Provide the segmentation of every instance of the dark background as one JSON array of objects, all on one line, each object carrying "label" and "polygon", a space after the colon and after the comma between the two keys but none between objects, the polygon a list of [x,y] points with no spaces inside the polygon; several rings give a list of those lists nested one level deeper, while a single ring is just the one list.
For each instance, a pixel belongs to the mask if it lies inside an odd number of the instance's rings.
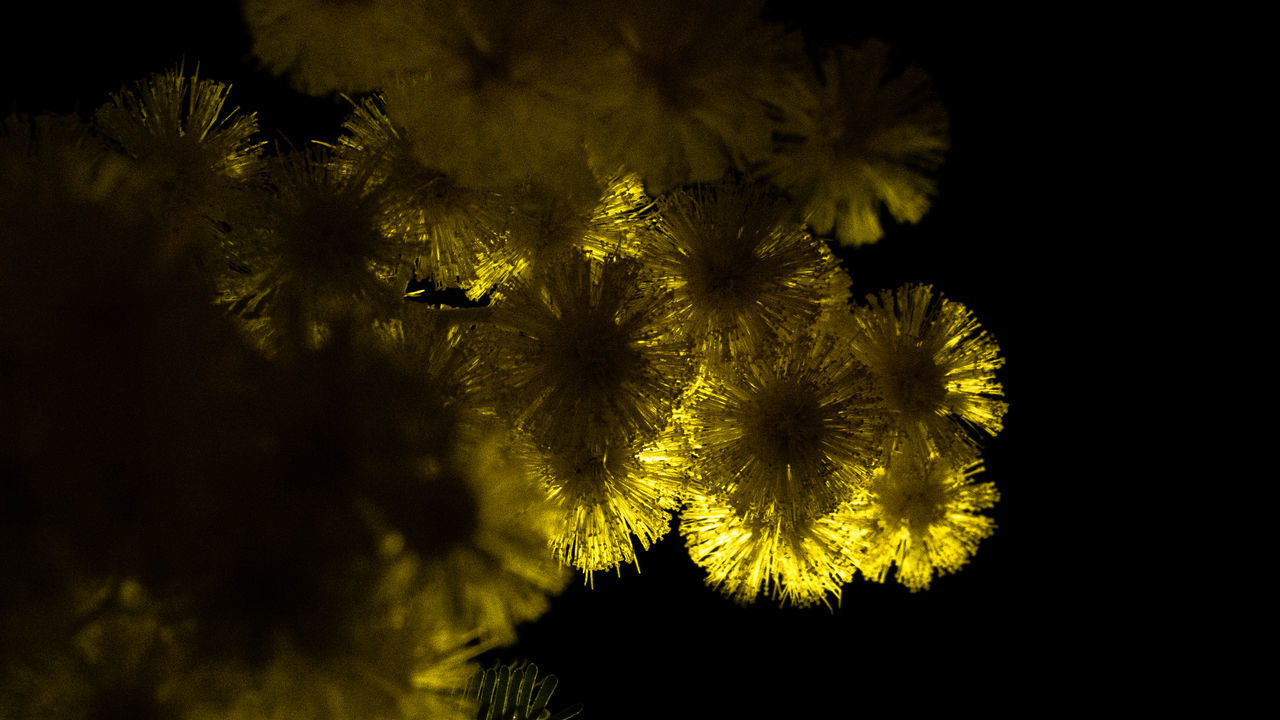
[{"label": "dark background", "polygon": [[[555,707],[582,701],[589,719],[660,718],[856,717],[866,705],[908,712],[934,706],[981,712],[1002,705],[1054,706],[1100,680],[1069,657],[1076,633],[1106,596],[1083,589],[1100,563],[1078,538],[1103,530],[1081,514],[1089,491],[1075,458],[1058,447],[1077,447],[1087,431],[1065,439],[1060,406],[1083,400],[1063,376],[1072,363],[1089,363],[1060,282],[1073,262],[1054,195],[1066,145],[1053,140],[1056,98],[1069,93],[1044,62],[1054,19],[950,14],[899,4],[834,13],[818,1],[773,5],[776,17],[793,23],[818,43],[881,37],[903,58],[928,70],[951,114],[953,147],[940,174],[940,193],[931,211],[917,227],[891,224],[880,244],[843,253],[852,273],[856,297],[906,282],[927,282],[971,308],[999,342],[1009,363],[1001,375],[1011,407],[1003,435],[987,443],[985,480],[997,483],[1003,497],[993,513],[999,528],[960,574],[938,578],[927,592],[912,594],[899,585],[854,581],[836,611],[735,605],[706,587],[674,531],[619,576],[598,576],[593,590],[575,582],[539,621],[522,627],[520,644],[494,653],[492,660],[528,659],[561,679]],[[45,111],[89,113],[123,84],[184,60],[206,77],[233,83],[232,103],[257,113],[264,132],[297,144],[336,136],[347,106],[344,100],[303,98],[255,66],[236,2],[112,5],[72,10],[61,4],[36,4],[26,21],[5,26],[0,113]]]}]

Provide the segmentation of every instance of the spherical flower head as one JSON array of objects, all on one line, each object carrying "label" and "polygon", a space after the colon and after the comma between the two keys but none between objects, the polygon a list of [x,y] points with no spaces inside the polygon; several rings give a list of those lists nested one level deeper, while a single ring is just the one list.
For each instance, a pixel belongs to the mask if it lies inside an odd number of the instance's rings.
[{"label": "spherical flower head", "polygon": [[334,152],[334,162],[353,175],[365,178],[379,190],[382,200],[381,222],[384,233],[403,242],[406,254],[415,262],[415,272],[432,279],[437,287],[463,287],[479,296],[487,292],[492,283],[480,283],[481,261],[495,250],[505,220],[506,208],[495,193],[463,187],[443,172],[421,165],[404,130],[394,125],[384,111],[380,95],[360,99],[343,125],[346,132],[340,137]]},{"label": "spherical flower head", "polygon": [[593,154],[607,162],[620,164],[639,174],[649,192],[658,195],[686,182],[712,182],[768,152],[772,129],[763,100],[791,64],[782,58],[795,54],[799,46],[760,19],[761,3],[722,0],[694,4],[669,1],[640,4],[611,1],[603,12],[591,5],[593,25],[584,31],[596,39],[597,46],[579,68],[576,79],[577,104],[585,115],[587,140]]},{"label": "spherical flower head", "polygon": [[562,102],[556,88],[569,42],[556,3],[507,3],[500,0],[441,0],[430,4],[431,28],[415,38],[431,59],[426,72],[407,75],[385,89],[390,116],[405,129],[422,164],[442,170],[465,186],[507,190],[534,179],[576,196],[591,197],[600,192],[590,169],[573,108]]},{"label": "spherical flower head", "polygon": [[670,304],[666,298],[645,295],[639,282],[640,264],[617,257],[601,262],[580,254],[544,269],[527,280],[519,280],[503,292],[505,298],[494,306],[490,322],[479,328],[476,336],[498,396],[497,401],[537,445],[547,447],[597,446],[616,437],[645,439],[654,437],[668,422],[691,368],[686,342],[670,333]]},{"label": "spherical flower head", "polygon": [[246,0],[243,4],[244,17],[252,37],[254,53],[273,73],[287,75],[297,89],[317,95],[333,92],[364,92],[384,87],[401,73],[422,70],[428,64],[420,43],[405,40],[421,35],[430,27],[432,19],[415,0]]},{"label": "spherical flower head", "polygon": [[867,296],[867,306],[855,309],[850,326],[852,348],[857,357],[871,369],[898,430],[938,451],[957,458],[971,453],[976,446],[975,432],[995,435],[1001,430],[1007,405],[1002,399],[1004,392],[994,373],[1005,362],[994,339],[984,330],[966,307],[934,293],[932,286],[908,284],[893,291],[883,291],[877,296]]},{"label": "spherical flower head", "polygon": [[801,523],[831,512],[860,488],[878,457],[885,434],[884,416],[869,373],[840,342],[827,335],[796,338],[778,353],[760,348],[751,359],[718,369],[706,378],[690,402],[690,431],[698,456],[697,467],[702,483],[746,515],[757,513]]},{"label": "spherical flower head", "polygon": [[859,549],[858,534],[841,525],[832,514],[799,519],[782,512],[745,512],[718,493],[704,494],[694,491],[681,514],[680,528],[692,560],[707,572],[706,583],[742,605],[764,596],[778,600],[781,605],[809,606],[819,602],[829,607],[832,598],[839,602],[841,586],[851,579],[856,569],[854,560]]},{"label": "spherical flower head", "polygon": [[811,325],[829,299],[838,264],[825,245],[796,223],[786,220],[786,204],[756,184],[726,183],[680,191],[659,202],[657,227],[642,247],[641,256],[659,287],[674,294],[678,325],[711,360],[725,360],[742,355],[756,344],[766,344],[788,330]]},{"label": "spherical flower head", "polygon": [[558,524],[550,547],[562,563],[583,570],[585,583],[591,584],[596,571],[620,571],[622,565],[638,563],[633,544],[633,536],[645,550],[668,533],[673,512],[678,505],[684,479],[683,464],[674,435],[664,433],[643,446],[622,436],[606,441],[579,441],[574,444],[544,448],[538,463],[549,498],[557,508]]},{"label": "spherical flower head", "polygon": [[198,78],[198,71],[188,76],[181,65],[163,73],[153,74],[116,94],[94,114],[94,126],[125,154],[138,163],[141,174],[152,186],[148,208],[161,226],[169,255],[182,251],[194,255],[197,266],[214,267],[222,261],[212,220],[221,221],[227,217],[245,183],[256,178],[261,169],[261,141],[253,140],[259,129],[254,114],[238,114],[236,109],[225,106],[231,87],[212,80]]},{"label": "spherical flower head", "polygon": [[782,129],[782,136],[799,137],[798,143],[773,157],[771,172],[776,183],[803,202],[808,223],[821,235],[833,234],[843,244],[875,243],[883,234],[878,212],[882,204],[897,222],[917,223],[928,209],[936,186],[929,174],[939,166],[949,145],[947,113],[934,95],[928,77],[916,67],[890,76],[888,46],[873,39],[857,49],[840,46],[822,63],[823,80],[808,110],[792,112]]},{"label": "spherical flower head", "polygon": [[942,457],[928,455],[918,446],[907,444],[904,449],[894,453],[887,466],[876,471],[864,497],[841,509],[840,520],[860,534],[867,547],[857,562],[863,574],[874,581],[883,582],[891,565],[896,567],[896,579],[912,591],[927,589],[935,576],[956,571],[967,562],[976,550],[978,542],[992,533],[995,522],[979,513],[992,507],[999,498],[993,483],[975,483],[971,480],[981,469],[979,462],[961,467]]},{"label": "spherical flower head", "polygon": [[381,194],[364,179],[333,166],[324,152],[305,152],[283,157],[270,168],[274,194],[263,198],[253,214],[233,224],[233,232],[226,238],[225,249],[235,270],[224,276],[224,301],[233,311],[249,320],[258,320],[250,326],[265,347],[309,347],[323,340],[323,332],[336,322],[354,315],[383,317],[402,300],[412,266],[404,261],[403,242],[383,230]]}]

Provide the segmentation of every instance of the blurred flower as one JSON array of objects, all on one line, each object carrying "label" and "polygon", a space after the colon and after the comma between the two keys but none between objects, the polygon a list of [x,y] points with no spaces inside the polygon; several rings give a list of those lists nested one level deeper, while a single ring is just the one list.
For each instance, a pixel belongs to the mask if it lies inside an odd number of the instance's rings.
[{"label": "blurred flower", "polygon": [[964,306],[936,294],[929,285],[907,285],[867,297],[868,305],[856,309],[847,323],[855,355],[871,369],[898,431],[926,444],[930,451],[947,454],[956,459],[974,452],[976,445],[975,433],[997,434],[1001,430],[1007,406],[994,372],[1005,363],[996,343]]},{"label": "blurred flower", "polygon": [[992,507],[999,497],[993,483],[976,484],[971,480],[982,469],[979,462],[960,467],[943,457],[927,455],[919,446],[909,443],[892,455],[886,467],[877,469],[864,497],[842,508],[836,517],[867,545],[858,560],[859,568],[866,577],[883,583],[890,565],[896,566],[896,579],[913,591],[929,588],[933,576],[957,571],[975,552],[979,541],[991,534],[995,526],[991,519],[978,513]]},{"label": "blurred flower", "polygon": [[402,299],[413,268],[401,238],[388,235],[382,221],[381,189],[333,164],[326,152],[305,152],[284,156],[269,166],[274,193],[263,197],[250,216],[234,223],[224,245],[233,269],[223,277],[223,303],[243,319],[258,343],[269,351],[304,348],[322,343],[332,324],[357,315],[373,319],[384,318]]},{"label": "blurred flower", "polygon": [[403,73],[422,71],[429,64],[420,44],[406,41],[428,31],[434,19],[417,0],[334,1],[330,0],[246,0],[243,4],[243,14],[253,39],[253,52],[274,73],[287,75],[294,85],[305,92],[319,95],[334,91],[361,92],[381,88]]},{"label": "blurred flower", "polygon": [[661,0],[640,5],[628,2],[585,4],[590,22],[582,22],[578,42],[589,48],[568,88],[585,119],[586,136],[593,155],[606,163],[618,164],[639,175],[649,193],[658,195],[684,182],[716,182],[729,170],[742,169],[768,152],[773,125],[766,114],[766,100],[775,94],[775,87],[787,85],[802,56],[798,38],[785,36],[780,29],[760,21],[763,2],[730,0],[695,3]]},{"label": "blurred flower", "polygon": [[104,586],[100,595],[66,626],[68,634],[21,656],[5,656],[0,668],[0,705],[6,717],[37,717],[52,720],[94,720],[98,718],[182,718],[198,707],[221,711],[243,689],[240,679],[225,666],[200,658],[191,641],[192,624],[188,618],[176,623],[165,619],[165,606],[153,599],[134,580],[124,580]]},{"label": "blurred flower", "polygon": [[368,511],[375,527],[381,529],[383,552],[394,557],[403,553],[413,564],[417,592],[429,596],[437,618],[455,628],[460,639],[475,636],[495,643],[514,643],[516,624],[538,618],[548,608],[548,597],[562,591],[567,577],[548,548],[555,530],[556,513],[529,471],[523,457],[506,449],[500,433],[479,434],[465,429],[454,454],[442,463],[424,462],[417,477],[404,477],[402,473],[377,473],[368,484]]},{"label": "blurred flower", "polygon": [[409,74],[384,88],[390,118],[405,128],[415,154],[424,165],[441,170],[466,187],[506,190],[535,179],[573,197],[592,199],[599,191],[589,166],[574,108],[559,100],[556,90],[564,66],[570,62],[568,29],[559,3],[537,2],[510,3],[499,0],[427,0],[422,12],[430,18],[429,28],[412,35],[413,43],[430,59],[425,72]]},{"label": "blurred flower", "polygon": [[786,332],[810,326],[838,287],[838,263],[822,241],[813,237],[799,224],[785,220],[787,211],[784,202],[759,185],[726,183],[678,191],[659,202],[657,231],[646,238],[640,257],[661,290],[672,292],[676,303],[672,326],[689,335],[709,360],[718,361],[739,356],[753,347],[766,345]]},{"label": "blurred flower", "polygon": [[928,174],[936,169],[949,146],[947,113],[933,94],[928,77],[915,67],[891,77],[886,44],[873,40],[856,49],[840,46],[822,63],[822,83],[808,109],[790,111],[779,136],[799,139],[772,158],[769,170],[775,183],[802,202],[808,222],[819,235],[833,233],[842,244],[874,243],[883,233],[878,215],[881,203],[898,222],[918,223],[928,208],[936,184]]}]

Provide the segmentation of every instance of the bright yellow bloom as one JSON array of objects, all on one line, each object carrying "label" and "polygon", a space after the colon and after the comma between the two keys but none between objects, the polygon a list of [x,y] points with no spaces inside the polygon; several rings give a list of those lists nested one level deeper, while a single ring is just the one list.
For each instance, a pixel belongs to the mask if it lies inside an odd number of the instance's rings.
[{"label": "bright yellow bloom", "polygon": [[775,182],[803,202],[808,221],[821,236],[833,232],[842,244],[874,243],[883,233],[878,213],[882,203],[897,222],[918,223],[928,208],[936,185],[928,174],[937,168],[949,146],[947,113],[933,94],[928,77],[918,68],[909,68],[896,76],[889,76],[888,47],[875,39],[858,48],[838,47],[822,64],[823,82],[807,110],[793,111],[781,129],[783,136],[800,137],[798,144],[773,158],[771,172]]},{"label": "bright yellow bloom", "polygon": [[558,523],[550,546],[563,563],[582,570],[587,584],[593,583],[594,572],[617,570],[624,564],[638,564],[632,536],[645,550],[668,533],[673,512],[679,505],[685,479],[685,461],[678,451],[680,446],[672,433],[663,433],[658,439],[641,446],[620,436],[609,440],[583,440],[571,445],[545,449],[538,464],[550,499],[558,509]]},{"label": "bright yellow bloom", "polygon": [[585,121],[586,136],[593,155],[610,164],[618,164],[639,175],[650,194],[661,194],[684,182],[717,182],[730,170],[741,169],[769,151],[772,128],[764,99],[772,95],[776,84],[784,84],[801,49],[796,39],[761,21],[760,1],[722,0],[694,3],[660,0],[646,3],[609,2],[598,5],[587,4],[589,21],[579,24],[590,48],[570,86]]},{"label": "bright yellow bloom", "polygon": [[957,571],[975,552],[979,541],[993,533],[994,521],[979,513],[992,507],[999,498],[993,483],[976,484],[971,480],[982,468],[978,462],[962,467],[945,458],[925,455],[919,447],[909,443],[891,456],[888,466],[877,470],[864,497],[842,508],[836,518],[867,546],[858,561],[861,572],[872,581],[883,582],[891,565],[896,566],[896,579],[913,591],[928,589],[933,576]]},{"label": "bright yellow bloom", "polygon": [[680,529],[692,559],[707,572],[706,583],[739,603],[749,603],[763,594],[786,605],[808,606],[819,602],[829,607],[832,598],[839,602],[841,586],[852,578],[860,545],[858,535],[837,521],[832,514],[798,518],[783,512],[745,512],[718,494],[705,494],[694,491],[681,514]]},{"label": "bright yellow bloom", "polygon": [[936,294],[930,285],[908,285],[867,298],[868,306],[856,308],[848,325],[854,354],[871,369],[898,430],[916,441],[922,441],[933,451],[960,457],[973,451],[977,443],[974,431],[994,435],[1001,430],[1007,405],[1003,400],[1003,389],[994,374],[1005,362],[994,339],[984,330],[967,307]]}]

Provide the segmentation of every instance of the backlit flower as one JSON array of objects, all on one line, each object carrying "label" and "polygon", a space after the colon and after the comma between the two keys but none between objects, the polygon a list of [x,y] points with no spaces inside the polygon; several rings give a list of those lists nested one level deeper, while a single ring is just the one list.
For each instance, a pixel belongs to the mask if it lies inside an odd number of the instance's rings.
[{"label": "backlit flower", "polygon": [[856,308],[848,325],[853,352],[870,368],[897,429],[917,441],[922,441],[933,451],[958,457],[976,448],[978,434],[996,435],[1001,429],[1007,408],[1001,384],[994,374],[1005,362],[995,341],[965,306],[940,296],[928,285],[909,285],[867,297],[867,306]]},{"label": "backlit flower", "polygon": [[837,516],[867,546],[858,559],[859,569],[869,579],[883,583],[891,566],[896,567],[895,578],[912,591],[927,589],[935,576],[956,571],[975,553],[979,541],[991,534],[995,526],[993,521],[980,512],[993,507],[999,496],[993,483],[973,483],[973,477],[983,469],[978,462],[960,467],[944,457],[926,455],[920,447],[909,443],[891,457],[887,466],[876,471],[863,497],[841,509]]}]

